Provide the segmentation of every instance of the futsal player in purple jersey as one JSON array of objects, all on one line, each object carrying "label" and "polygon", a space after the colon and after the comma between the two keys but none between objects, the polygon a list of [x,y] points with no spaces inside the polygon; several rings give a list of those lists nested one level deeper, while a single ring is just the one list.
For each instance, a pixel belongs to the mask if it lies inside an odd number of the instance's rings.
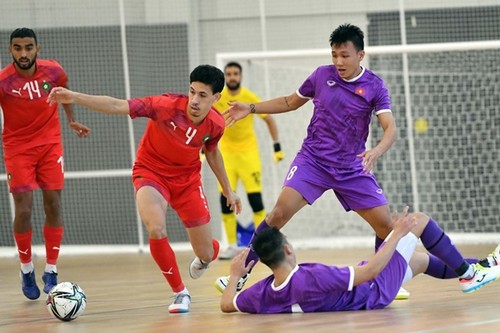
[{"label": "futsal player in purple jersey", "polygon": [[[233,106],[225,112],[226,124],[230,126],[251,113],[260,113],[269,114],[295,111],[311,99],[314,105],[314,111],[307,130],[307,134],[300,149],[290,167],[281,192],[274,207],[254,233],[258,233],[270,227],[281,229],[298,211],[308,204],[312,204],[326,191],[333,190],[346,211],[354,211],[370,224],[376,234],[375,247],[379,247],[392,229],[390,209],[384,193],[371,172],[376,162],[392,145],[396,139],[397,128],[391,110],[389,93],[382,79],[360,64],[365,55],[364,46],[364,34],[358,27],[350,24],[342,24],[332,32],[329,39],[333,64],[318,67],[302,84],[294,93],[255,104],[229,103]],[[441,252],[446,253],[449,249],[444,245],[430,255],[430,262],[427,274],[437,277],[449,271],[462,275],[463,267],[448,267],[440,258]],[[376,116],[383,130],[383,134],[378,144],[367,151],[366,144],[372,115]],[[223,291],[228,282],[228,275],[215,280],[218,291]],[[250,250],[247,260],[257,262],[257,256]],[[249,275],[241,279],[237,289],[241,290]]]},{"label": "futsal player in purple jersey", "polygon": [[[348,24],[344,24],[335,29],[330,36],[330,41],[333,64],[318,67],[295,92],[289,95],[254,104],[233,103],[231,108],[225,112],[226,122],[228,126],[245,117],[250,113],[283,113],[298,109],[311,99],[314,105],[314,111],[301,148],[291,165],[282,190],[274,207],[257,229],[256,233],[270,227],[281,228],[305,205],[314,203],[326,190],[333,190],[346,211],[353,210],[369,223],[376,233],[376,247],[379,246],[392,229],[391,217],[387,199],[371,171],[377,159],[390,148],[396,139],[397,128],[391,110],[389,93],[382,79],[360,64],[364,57],[364,34],[358,27]],[[368,151],[365,145],[369,130],[372,114],[376,115],[384,133],[379,143]],[[217,289],[222,290],[227,282],[227,276],[216,280]],[[257,259],[255,254],[250,252],[248,261]]]},{"label": "futsal player in purple jersey", "polygon": [[[413,276],[424,272],[429,264],[429,255],[424,252],[415,252],[415,247],[419,237],[423,237],[428,230],[428,225],[432,220],[424,214],[418,213],[409,215],[407,206],[400,217],[395,213],[392,220],[393,231],[371,259],[362,262],[356,266],[337,267],[316,263],[297,264],[293,247],[277,228],[268,228],[254,237],[252,245],[253,249],[263,263],[271,269],[273,274],[237,294],[237,281],[248,272],[253,262],[247,263],[245,259],[249,253],[249,248],[232,260],[229,283],[222,296],[220,306],[223,312],[242,312],[262,314],[301,312],[316,312],[381,309],[389,305],[394,299],[401,285]],[[475,272],[473,278],[459,280],[464,292],[472,292],[500,278],[500,266],[485,268],[478,264],[471,264]],[[445,255],[445,260],[454,261],[456,256],[461,257],[460,252]],[[426,239],[421,238],[423,244],[426,248],[431,246]],[[449,239],[443,231],[439,230],[443,237]],[[408,269],[412,274],[406,274]]]}]

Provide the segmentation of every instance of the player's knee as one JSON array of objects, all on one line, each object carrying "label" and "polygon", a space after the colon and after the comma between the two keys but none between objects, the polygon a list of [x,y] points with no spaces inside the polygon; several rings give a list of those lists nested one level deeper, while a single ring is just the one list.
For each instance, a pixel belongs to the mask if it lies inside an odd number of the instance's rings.
[{"label": "player's knee", "polygon": [[53,202],[44,203],[44,210],[48,220],[56,220],[60,219],[61,213],[61,205],[59,202],[51,201]]},{"label": "player's knee", "polygon": [[426,223],[428,222],[430,218],[425,214],[421,212],[417,212],[413,213],[413,215],[417,220],[418,223]]},{"label": "player's knee", "polygon": [[21,223],[26,223],[30,222],[32,214],[32,210],[31,207],[16,207],[15,214],[15,219]]},{"label": "player's knee", "polygon": [[263,210],[264,208],[262,197],[261,193],[259,192],[255,193],[249,193],[247,194],[249,202],[253,212],[258,212]]},{"label": "player's knee", "polygon": [[228,208],[227,201],[227,200],[221,193],[220,198],[221,210],[223,214],[227,214],[232,213],[232,212],[229,206]]},{"label": "player's knee", "polygon": [[159,239],[167,237],[166,231],[166,227],[160,224],[154,223],[149,223],[145,221],[144,220],[144,224],[148,232],[148,234],[149,238],[154,239]]},{"label": "player's knee", "polygon": [[430,217],[423,213],[419,212],[414,212],[413,215],[417,221],[417,225],[419,228],[419,229],[423,231],[427,225],[430,219]]}]

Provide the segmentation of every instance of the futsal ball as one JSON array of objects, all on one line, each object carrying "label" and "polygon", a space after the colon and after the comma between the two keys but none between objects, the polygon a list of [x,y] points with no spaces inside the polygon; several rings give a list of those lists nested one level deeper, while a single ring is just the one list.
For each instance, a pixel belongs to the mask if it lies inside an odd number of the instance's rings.
[{"label": "futsal ball", "polygon": [[55,317],[63,321],[70,321],[75,319],[83,313],[86,307],[86,296],[84,292],[77,284],[70,282],[61,282],[52,288],[48,294],[46,303],[48,311]]}]

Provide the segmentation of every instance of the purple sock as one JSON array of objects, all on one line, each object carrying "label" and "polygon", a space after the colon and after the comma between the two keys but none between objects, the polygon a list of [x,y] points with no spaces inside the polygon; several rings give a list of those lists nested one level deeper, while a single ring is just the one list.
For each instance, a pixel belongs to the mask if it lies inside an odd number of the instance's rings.
[{"label": "purple sock", "polygon": [[246,259],[245,265],[246,265],[253,260],[255,265],[259,260],[258,256],[255,253],[251,245],[255,236],[259,233],[266,229],[270,228],[265,219],[259,224],[259,225],[255,231],[254,232],[249,242],[249,244],[250,250]]},{"label": "purple sock", "polygon": [[[446,279],[457,278],[458,276],[456,272],[435,256],[429,253],[429,264],[424,274],[440,279]],[[477,263],[479,259],[473,258],[465,258],[464,260],[470,264]]]},{"label": "purple sock", "polygon": [[442,230],[434,220],[430,219],[420,238],[425,248],[432,254],[438,258],[455,272],[459,277],[467,271],[469,264],[465,261],[463,257],[452,242],[448,235]]}]

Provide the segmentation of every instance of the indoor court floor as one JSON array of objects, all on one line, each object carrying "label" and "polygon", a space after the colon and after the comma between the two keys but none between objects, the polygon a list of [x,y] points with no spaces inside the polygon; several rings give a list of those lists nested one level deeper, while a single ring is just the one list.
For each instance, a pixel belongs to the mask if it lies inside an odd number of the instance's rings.
[{"label": "indoor court floor", "polygon": [[[412,293],[409,300],[395,301],[384,310],[306,314],[252,315],[239,313],[223,314],[219,309],[220,294],[213,286],[214,279],[229,272],[229,261],[216,261],[199,280],[190,280],[187,269],[193,253],[184,251],[176,254],[186,284],[192,296],[191,312],[184,314],[169,314],[167,308],[171,301],[171,294],[167,284],[148,253],[105,255],[61,255],[59,263],[59,281],[71,281],[79,284],[86,293],[88,301],[86,309],[82,316],[71,322],[63,322],[51,317],[45,306],[45,293],[37,301],[30,301],[22,295],[18,273],[19,265],[16,258],[0,258],[0,333],[77,333],[90,332],[118,333],[219,332],[223,333],[262,332],[298,333],[311,332],[420,332],[500,332],[500,280],[470,294],[462,294],[457,280],[438,280],[425,276],[419,276],[404,286]],[[321,261],[328,264],[349,265],[368,257],[372,251],[368,248],[352,249],[297,250],[299,262]],[[492,251],[496,244],[459,246],[460,250],[468,257],[482,257]],[[270,271],[260,263],[255,269],[249,284],[267,275]],[[38,281],[41,276],[44,264],[42,258],[37,258],[35,262]]]}]

